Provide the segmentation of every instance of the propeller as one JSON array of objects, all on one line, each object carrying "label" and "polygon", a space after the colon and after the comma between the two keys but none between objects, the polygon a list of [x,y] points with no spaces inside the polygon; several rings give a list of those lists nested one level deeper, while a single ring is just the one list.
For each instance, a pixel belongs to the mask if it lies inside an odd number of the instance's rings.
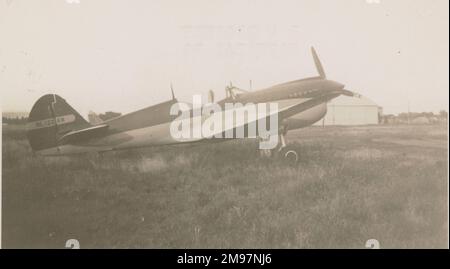
[{"label": "propeller", "polygon": [[225,89],[226,93],[226,97],[232,97],[234,99],[236,98],[238,94],[235,93],[248,93],[251,91],[246,90],[233,86],[232,82],[230,80],[230,83],[228,87],[227,85]]}]

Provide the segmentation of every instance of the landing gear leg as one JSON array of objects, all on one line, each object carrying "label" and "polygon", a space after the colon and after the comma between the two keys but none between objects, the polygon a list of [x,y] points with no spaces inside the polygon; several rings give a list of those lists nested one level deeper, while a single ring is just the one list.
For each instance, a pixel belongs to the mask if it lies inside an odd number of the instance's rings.
[{"label": "landing gear leg", "polygon": [[280,134],[280,140],[281,144],[278,150],[278,152],[280,152],[285,148],[287,147],[286,142],[285,134]]}]

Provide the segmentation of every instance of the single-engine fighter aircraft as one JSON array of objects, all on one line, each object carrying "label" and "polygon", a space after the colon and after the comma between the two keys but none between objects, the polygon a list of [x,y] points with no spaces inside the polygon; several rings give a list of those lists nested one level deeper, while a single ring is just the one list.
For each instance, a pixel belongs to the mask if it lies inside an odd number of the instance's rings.
[{"label": "single-engine fighter aircraft", "polygon": [[[140,147],[181,144],[186,143],[201,143],[221,139],[197,138],[181,140],[173,138],[170,129],[171,124],[178,116],[170,113],[173,105],[178,103],[172,89],[172,100],[158,104],[106,121],[97,120],[95,124],[88,122],[62,98],[55,94],[47,94],[38,99],[32,108],[29,117],[27,136],[33,152],[39,155],[61,155],[90,152],[101,152]],[[344,89],[343,84],[327,79],[324,70],[314,49],[311,48],[314,61],[319,76],[289,82],[277,85],[261,90],[248,92],[232,86],[226,88],[226,98],[215,103],[223,108],[228,103],[271,103],[276,102],[278,106],[278,132],[280,143],[279,149],[286,147],[285,136],[288,130],[296,129],[311,125],[323,118],[327,111],[326,103],[340,95],[355,96],[353,92]],[[214,102],[214,93],[210,91],[210,102]],[[233,124],[232,129],[238,128],[237,124]]]}]

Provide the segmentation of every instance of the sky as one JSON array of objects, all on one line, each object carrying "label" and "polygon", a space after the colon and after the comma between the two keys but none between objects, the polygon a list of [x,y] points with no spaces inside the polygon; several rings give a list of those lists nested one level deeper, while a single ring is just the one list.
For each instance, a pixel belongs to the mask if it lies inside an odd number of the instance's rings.
[{"label": "sky", "polygon": [[224,97],[224,87],[231,82],[238,87],[248,89],[252,79],[252,90],[266,88],[279,83],[317,75],[310,52],[311,45],[316,48],[328,78],[345,84],[347,89],[360,93],[383,107],[385,113],[415,112],[448,110],[449,68],[449,1],[445,0],[246,0],[192,0],[188,1],[104,0],[0,0],[0,102],[2,111],[28,111],[39,97],[48,93],[57,93],[85,117],[90,110],[100,113],[107,111],[128,112],[171,99],[170,83],[179,101],[190,102],[193,94],[201,94],[206,97],[208,90],[214,90],[216,98]]}]

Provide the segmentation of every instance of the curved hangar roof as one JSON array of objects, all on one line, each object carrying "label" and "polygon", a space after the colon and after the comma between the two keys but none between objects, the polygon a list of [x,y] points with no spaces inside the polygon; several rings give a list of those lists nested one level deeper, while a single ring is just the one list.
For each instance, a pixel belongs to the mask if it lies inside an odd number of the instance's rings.
[{"label": "curved hangar roof", "polygon": [[361,95],[358,97],[354,97],[344,96],[342,95],[334,99],[329,102],[329,105],[338,106],[374,106],[378,107],[378,105],[374,102],[368,98]]}]

